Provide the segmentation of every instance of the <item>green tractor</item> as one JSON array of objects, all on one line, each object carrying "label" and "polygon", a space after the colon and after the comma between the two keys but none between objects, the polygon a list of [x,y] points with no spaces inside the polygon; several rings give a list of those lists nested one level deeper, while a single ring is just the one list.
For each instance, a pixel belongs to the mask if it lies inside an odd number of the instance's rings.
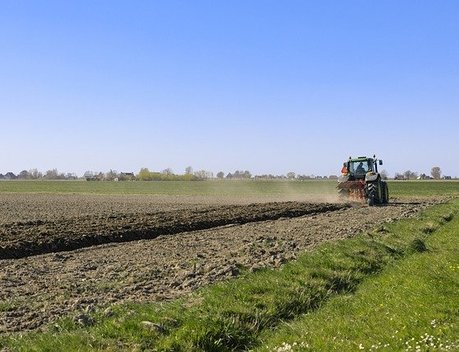
[{"label": "green tractor", "polygon": [[382,179],[378,171],[378,166],[383,164],[382,160],[376,159],[376,155],[371,158],[364,157],[352,158],[350,157],[348,161],[343,163],[343,167],[341,171],[341,176],[339,177],[338,190],[340,196],[346,199],[361,201],[366,201],[371,206],[378,204],[387,204],[389,199],[389,192],[387,182]]}]

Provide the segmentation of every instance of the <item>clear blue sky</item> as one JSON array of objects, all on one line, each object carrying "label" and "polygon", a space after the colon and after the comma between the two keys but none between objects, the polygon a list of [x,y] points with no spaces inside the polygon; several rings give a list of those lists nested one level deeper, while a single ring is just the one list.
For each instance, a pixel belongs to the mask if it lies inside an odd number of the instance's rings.
[{"label": "clear blue sky", "polygon": [[440,166],[445,174],[459,177],[459,1],[273,1],[269,0],[237,1],[115,1],[111,0],[51,1],[2,0],[0,4],[0,142],[0,173],[35,168],[44,171],[51,168],[81,174],[87,170],[137,171],[143,166],[157,171],[169,167],[181,174],[187,165],[216,172],[248,169],[255,173],[337,174],[346,157],[375,153],[383,159],[389,174],[409,169],[429,173],[432,166]]}]

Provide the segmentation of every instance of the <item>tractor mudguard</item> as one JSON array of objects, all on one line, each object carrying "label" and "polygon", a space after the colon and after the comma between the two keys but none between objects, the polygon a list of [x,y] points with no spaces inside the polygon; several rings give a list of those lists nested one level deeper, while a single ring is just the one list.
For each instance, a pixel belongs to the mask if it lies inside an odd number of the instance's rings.
[{"label": "tractor mudguard", "polygon": [[365,177],[365,182],[373,182],[377,181],[377,180],[379,176],[379,174],[375,173],[367,173]]}]

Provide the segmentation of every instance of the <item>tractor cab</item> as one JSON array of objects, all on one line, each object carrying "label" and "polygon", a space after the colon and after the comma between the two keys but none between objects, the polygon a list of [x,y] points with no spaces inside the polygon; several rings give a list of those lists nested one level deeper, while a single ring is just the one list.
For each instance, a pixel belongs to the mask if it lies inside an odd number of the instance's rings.
[{"label": "tractor cab", "polygon": [[[350,158],[347,162],[343,163],[343,172],[341,172],[350,178],[348,179],[360,180],[365,179],[366,174],[370,172],[377,174],[378,172],[377,164],[378,165],[377,159],[364,157],[360,157],[356,158]],[[379,160],[379,165],[382,165],[382,160]]]}]

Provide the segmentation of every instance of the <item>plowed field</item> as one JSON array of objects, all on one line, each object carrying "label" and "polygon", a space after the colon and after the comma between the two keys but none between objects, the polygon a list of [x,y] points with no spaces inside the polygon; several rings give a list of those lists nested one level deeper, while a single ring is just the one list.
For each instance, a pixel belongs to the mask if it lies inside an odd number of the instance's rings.
[{"label": "plowed field", "polygon": [[275,267],[296,257],[298,252],[311,248],[322,242],[348,237],[360,232],[372,230],[384,223],[411,216],[430,203],[394,203],[385,207],[352,206],[345,204],[290,202],[270,202],[246,204],[242,201],[235,202],[218,200],[208,201],[169,197],[62,195],[18,195],[0,195],[0,331],[7,332],[34,329],[69,313],[75,314],[112,303],[127,301],[159,300],[173,298],[209,283],[238,275],[242,268],[254,270],[264,267]]}]

